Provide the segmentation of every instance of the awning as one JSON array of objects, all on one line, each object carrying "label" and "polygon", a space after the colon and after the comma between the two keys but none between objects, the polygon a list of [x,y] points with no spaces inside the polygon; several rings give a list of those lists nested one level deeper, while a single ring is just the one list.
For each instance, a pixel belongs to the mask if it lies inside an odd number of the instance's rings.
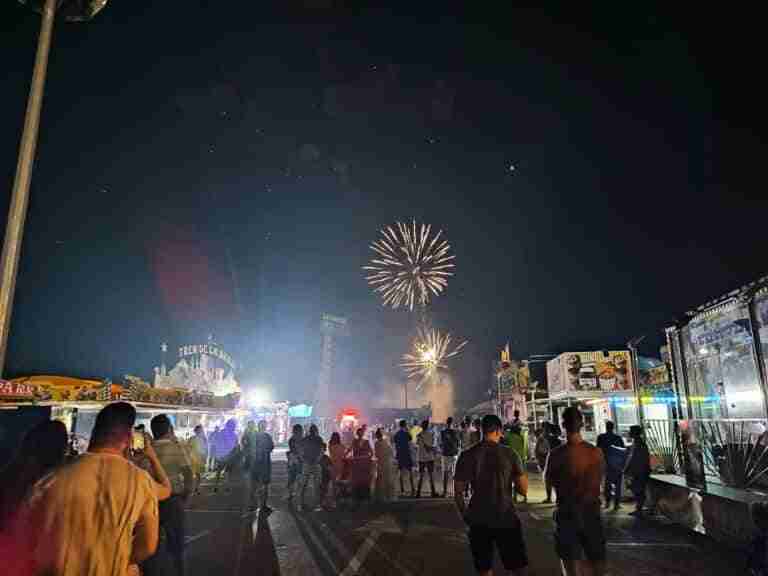
[{"label": "awning", "polygon": [[312,416],[313,409],[312,405],[300,404],[288,408],[288,416],[294,418],[308,418]]}]

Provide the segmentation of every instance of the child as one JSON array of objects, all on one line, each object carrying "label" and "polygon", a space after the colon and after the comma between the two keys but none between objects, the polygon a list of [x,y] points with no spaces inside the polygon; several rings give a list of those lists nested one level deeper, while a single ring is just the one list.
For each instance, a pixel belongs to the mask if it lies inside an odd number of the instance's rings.
[{"label": "child", "polygon": [[750,576],[768,576],[768,503],[762,502],[752,504],[751,511],[752,518],[757,530],[750,546],[748,557],[748,572]]}]

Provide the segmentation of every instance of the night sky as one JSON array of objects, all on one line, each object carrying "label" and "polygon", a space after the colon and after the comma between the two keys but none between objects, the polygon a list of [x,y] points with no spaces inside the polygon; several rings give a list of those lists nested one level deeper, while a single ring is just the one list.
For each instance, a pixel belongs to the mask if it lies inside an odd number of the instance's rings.
[{"label": "night sky", "polygon": [[[466,10],[447,3],[399,12],[363,2],[246,3],[114,0],[90,23],[56,25],[13,320],[7,375],[48,373],[117,378],[128,372],[148,377],[160,360],[160,344],[202,343],[210,332],[243,363],[243,381],[271,385],[275,398],[310,400],[319,364],[319,316],[324,312],[349,317],[347,388],[383,394],[403,379],[398,363],[416,323],[411,314],[383,309],[367,288],[361,269],[381,225],[414,217],[443,229],[456,254],[456,276],[431,308],[433,324],[471,342],[452,368],[463,404],[483,399],[495,351],[510,339],[514,356],[617,346],[640,334],[649,334],[647,352],[654,352],[661,329],[676,316],[766,272],[764,151],[752,110],[764,108],[759,38],[748,14],[673,13],[608,4],[568,11]],[[0,7],[0,59],[4,75],[0,100],[0,185],[5,212],[12,184],[39,23],[39,16],[8,0]]]}]

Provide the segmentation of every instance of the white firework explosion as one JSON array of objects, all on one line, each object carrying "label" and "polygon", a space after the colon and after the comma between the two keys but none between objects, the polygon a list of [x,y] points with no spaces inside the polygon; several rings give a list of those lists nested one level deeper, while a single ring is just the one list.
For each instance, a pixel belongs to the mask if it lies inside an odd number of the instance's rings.
[{"label": "white firework explosion", "polygon": [[375,292],[381,297],[384,305],[394,308],[406,307],[413,311],[415,305],[426,306],[432,296],[438,296],[446,287],[449,279],[453,274],[455,255],[450,253],[450,245],[442,236],[442,231],[438,231],[435,235],[431,235],[431,225],[422,224],[418,226],[414,219],[410,225],[398,222],[381,230],[381,237],[369,246],[376,254],[369,264],[363,268],[367,273],[366,279]]},{"label": "white firework explosion", "polygon": [[404,354],[400,365],[411,379],[417,379],[426,380],[435,375],[439,369],[447,369],[447,360],[458,355],[466,345],[467,341],[462,342],[456,346],[452,346],[453,339],[450,333],[442,334],[437,330],[433,329],[425,330],[421,329],[415,341],[412,352]]}]

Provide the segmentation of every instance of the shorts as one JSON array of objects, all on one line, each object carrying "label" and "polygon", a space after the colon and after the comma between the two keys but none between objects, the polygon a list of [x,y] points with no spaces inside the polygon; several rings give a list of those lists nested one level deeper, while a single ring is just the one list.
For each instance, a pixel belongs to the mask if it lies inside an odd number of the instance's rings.
[{"label": "shorts", "polygon": [[419,472],[422,472],[427,471],[431,473],[434,471],[434,461],[423,461],[419,462]]},{"label": "shorts", "polygon": [[397,464],[399,470],[411,470],[413,467],[413,461],[410,455],[411,454],[407,454],[397,458]]},{"label": "shorts", "polygon": [[455,474],[455,468],[457,461],[457,456],[442,456],[442,468],[444,473],[450,473],[451,477]]},{"label": "shorts", "polygon": [[555,544],[557,553],[561,559],[569,561],[581,560],[585,559],[594,562],[604,561],[606,557],[606,543],[600,513],[600,509],[593,506],[588,508],[564,509],[557,508],[554,517],[556,523],[555,536]]},{"label": "shorts", "polygon": [[492,570],[494,555],[494,544],[498,550],[504,568],[508,571],[520,570],[528,565],[527,551],[523,537],[521,525],[518,520],[517,525],[503,528],[495,528],[476,525],[470,526],[469,535],[470,546],[476,571],[485,572]]},{"label": "shorts", "polygon": [[262,462],[257,464],[251,464],[249,472],[252,481],[267,485],[271,483],[271,463],[266,463]]}]

